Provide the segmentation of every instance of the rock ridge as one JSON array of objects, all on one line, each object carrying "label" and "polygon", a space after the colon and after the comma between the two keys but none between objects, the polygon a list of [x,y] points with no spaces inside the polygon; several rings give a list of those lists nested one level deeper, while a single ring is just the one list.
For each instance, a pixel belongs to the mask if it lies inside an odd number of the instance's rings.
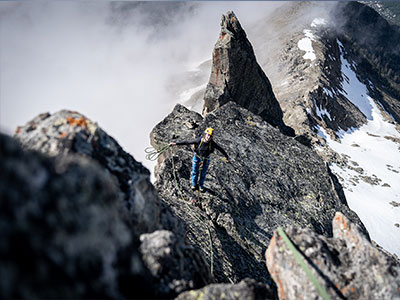
[{"label": "rock ridge", "polygon": [[215,139],[229,153],[231,164],[225,164],[214,155],[206,180],[207,193],[201,195],[200,208],[189,204],[195,196],[191,190],[190,175],[190,167],[192,152],[189,147],[175,147],[171,149],[160,158],[155,170],[156,179],[155,186],[162,200],[170,206],[173,212],[183,223],[187,232],[188,242],[202,251],[210,269],[212,257],[209,250],[209,234],[213,242],[214,270],[214,279],[218,282],[239,281],[249,276],[257,281],[266,282],[269,277],[267,270],[263,267],[263,253],[267,247],[273,231],[279,225],[296,225],[313,229],[326,236],[332,236],[331,220],[336,211],[341,211],[351,219],[365,229],[355,213],[348,208],[343,194],[339,193],[340,185],[333,179],[328,167],[319,156],[293,139],[282,134],[259,116],[233,102],[229,102],[203,118],[198,114],[180,105],[176,105],[173,111],[152,130],[152,145],[157,148],[163,143],[190,138],[200,135],[204,129],[211,126],[215,131]]}]

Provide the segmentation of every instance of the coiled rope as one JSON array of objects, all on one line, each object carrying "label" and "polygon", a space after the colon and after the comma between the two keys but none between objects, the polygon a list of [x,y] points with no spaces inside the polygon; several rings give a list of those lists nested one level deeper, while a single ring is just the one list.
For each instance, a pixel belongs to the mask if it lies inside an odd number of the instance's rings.
[{"label": "coiled rope", "polygon": [[325,288],[318,282],[317,278],[313,275],[311,270],[306,264],[301,254],[296,248],[284,231],[281,226],[277,228],[278,233],[283,239],[283,240],[292,252],[296,260],[300,265],[306,274],[309,280],[312,282],[318,293],[324,300],[329,300],[331,299]]},{"label": "coiled rope", "polygon": [[148,160],[153,161],[155,161],[161,154],[165,152],[170,148],[170,144],[166,144],[168,145],[163,146],[159,149],[157,149],[153,147],[148,147],[144,150],[146,154],[145,158]]}]

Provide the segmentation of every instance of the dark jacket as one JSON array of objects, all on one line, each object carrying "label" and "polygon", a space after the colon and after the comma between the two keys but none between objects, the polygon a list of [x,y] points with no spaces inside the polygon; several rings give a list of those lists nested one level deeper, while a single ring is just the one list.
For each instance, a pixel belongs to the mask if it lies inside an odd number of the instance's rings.
[{"label": "dark jacket", "polygon": [[178,142],[176,142],[176,145],[194,145],[194,150],[195,152],[199,157],[204,159],[209,157],[209,155],[213,153],[215,149],[219,150],[226,158],[227,159],[229,159],[227,154],[224,149],[220,146],[212,139],[207,143],[203,141],[202,142],[202,137],[200,137],[193,140],[184,141]]}]

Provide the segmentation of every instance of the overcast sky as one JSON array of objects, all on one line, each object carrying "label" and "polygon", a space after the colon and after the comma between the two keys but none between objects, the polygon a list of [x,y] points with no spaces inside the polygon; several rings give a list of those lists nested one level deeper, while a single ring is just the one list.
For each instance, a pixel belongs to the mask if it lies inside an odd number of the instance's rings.
[{"label": "overcast sky", "polygon": [[171,111],[177,100],[166,88],[172,77],[185,71],[210,58],[219,33],[220,16],[228,10],[234,11],[245,29],[261,17],[266,16],[282,2],[209,2],[205,3],[187,2],[115,2],[99,1],[81,2],[75,1],[25,2],[0,2],[0,131],[12,134],[18,125],[23,125],[40,113],[47,112],[53,113],[62,109],[76,110],[96,122],[119,142],[124,149],[147,166],[152,166],[145,161],[143,149],[149,145],[149,134],[152,128]]}]

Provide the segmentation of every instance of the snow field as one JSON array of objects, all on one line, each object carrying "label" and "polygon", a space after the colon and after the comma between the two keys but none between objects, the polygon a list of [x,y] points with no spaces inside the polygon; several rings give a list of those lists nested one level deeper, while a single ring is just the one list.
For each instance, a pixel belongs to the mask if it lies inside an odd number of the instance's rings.
[{"label": "snow field", "polygon": [[[400,204],[400,134],[396,129],[394,125],[385,120],[380,110],[373,99],[367,95],[367,87],[359,81],[349,62],[343,56],[343,46],[340,42],[343,79],[342,85],[345,96],[367,117],[368,123],[357,129],[351,129],[346,132],[342,131],[338,132],[340,138],[340,142],[333,141],[323,128],[318,127],[318,134],[326,140],[328,146],[343,157],[347,157],[348,163],[346,167],[341,167],[335,164],[331,166],[332,170],[339,178],[343,186],[349,207],[356,212],[366,227],[372,239],[388,251],[400,255],[400,228],[394,224],[400,224],[400,207],[395,207],[396,203]],[[319,107],[316,113],[324,114]]]}]

